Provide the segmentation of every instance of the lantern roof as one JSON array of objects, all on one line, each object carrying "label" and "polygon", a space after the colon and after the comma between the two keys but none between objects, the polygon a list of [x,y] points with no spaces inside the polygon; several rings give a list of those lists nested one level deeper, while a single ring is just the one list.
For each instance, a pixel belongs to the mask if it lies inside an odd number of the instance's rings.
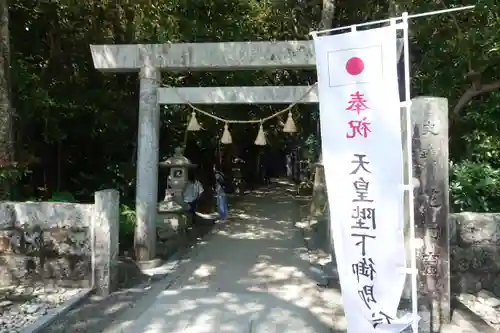
[{"label": "lantern roof", "polygon": [[184,149],[181,147],[177,147],[173,156],[160,163],[160,166],[165,167],[179,167],[192,168],[197,166],[194,164],[187,158],[183,155]]}]

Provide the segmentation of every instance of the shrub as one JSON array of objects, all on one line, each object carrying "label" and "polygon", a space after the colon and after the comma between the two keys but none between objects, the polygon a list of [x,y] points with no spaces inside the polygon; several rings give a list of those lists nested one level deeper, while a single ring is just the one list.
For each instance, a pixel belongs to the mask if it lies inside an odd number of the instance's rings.
[{"label": "shrub", "polygon": [[51,197],[48,201],[51,202],[64,202],[73,203],[76,201],[74,197],[70,192],[64,191],[62,192],[54,192]]},{"label": "shrub", "polygon": [[452,211],[457,212],[465,211],[480,212],[495,212],[500,211],[500,170],[497,169],[486,163],[481,163],[465,160],[455,164],[451,163],[450,168],[450,207]]},{"label": "shrub", "polygon": [[136,221],[135,209],[125,204],[120,204],[120,216],[119,233],[120,253],[127,250],[131,250],[133,247],[135,229]]}]

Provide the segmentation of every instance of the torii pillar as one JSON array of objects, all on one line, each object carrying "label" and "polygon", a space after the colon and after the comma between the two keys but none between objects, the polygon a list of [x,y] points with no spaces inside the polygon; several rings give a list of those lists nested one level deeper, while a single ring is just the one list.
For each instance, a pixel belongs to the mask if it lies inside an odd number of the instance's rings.
[{"label": "torii pillar", "polygon": [[161,74],[159,70],[153,66],[145,65],[140,70],[139,76],[140,80],[139,109],[138,123],[136,183],[136,222],[134,246],[137,261],[145,261],[152,260],[156,255],[156,229],[158,189],[159,148],[160,126],[160,106],[157,101],[158,89],[161,78]]}]

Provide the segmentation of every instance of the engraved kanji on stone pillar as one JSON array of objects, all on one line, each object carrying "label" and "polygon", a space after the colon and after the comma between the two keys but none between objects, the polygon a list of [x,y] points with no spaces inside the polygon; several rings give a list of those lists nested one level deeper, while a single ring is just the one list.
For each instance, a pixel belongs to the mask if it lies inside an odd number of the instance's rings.
[{"label": "engraved kanji on stone pillar", "polygon": [[448,216],[449,212],[448,175],[448,103],[446,98],[430,97],[419,97],[412,100],[412,107],[411,111],[413,135],[412,149],[414,170],[412,175],[421,184],[415,191],[415,228],[416,238],[421,240],[422,247],[417,251],[417,265],[419,273],[418,281],[419,301],[422,307],[427,313],[422,313],[421,332],[435,332],[443,324],[450,321],[450,282],[449,249],[449,227]]}]

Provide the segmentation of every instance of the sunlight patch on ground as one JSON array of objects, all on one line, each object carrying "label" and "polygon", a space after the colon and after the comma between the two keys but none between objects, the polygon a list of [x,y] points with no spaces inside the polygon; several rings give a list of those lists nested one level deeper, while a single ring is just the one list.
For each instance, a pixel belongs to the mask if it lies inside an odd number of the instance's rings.
[{"label": "sunlight patch on ground", "polygon": [[265,221],[269,221],[270,219],[266,217],[251,215],[243,213],[238,213],[231,216],[235,216],[233,217],[243,220],[254,220]]},{"label": "sunlight patch on ground", "polygon": [[221,233],[221,231],[217,232],[220,234],[223,234],[228,237],[234,239],[258,240],[261,239],[279,240],[286,236],[284,232],[276,230],[272,230],[266,229],[268,230],[246,230],[242,232],[234,232],[229,233],[227,232]]},{"label": "sunlight patch on ground", "polygon": [[252,216],[247,214],[241,213],[239,214],[236,215],[236,216],[241,219],[247,220],[249,219],[253,219],[256,218]]},{"label": "sunlight patch on ground", "polygon": [[264,295],[221,293],[214,293],[207,290],[199,290],[192,293],[183,289],[162,294],[154,310],[157,315],[153,318],[140,317],[135,324],[145,328],[140,332],[149,333],[158,333],[162,332],[177,333],[213,333],[217,332],[232,333],[250,332],[257,333],[277,332],[298,333],[318,333],[319,322],[314,323],[306,308],[301,310],[292,305]]},{"label": "sunlight patch on ground", "polygon": [[305,228],[309,227],[309,223],[305,221],[300,221],[302,222],[297,222],[296,225],[297,227],[303,229],[301,228]]},{"label": "sunlight patch on ground", "polygon": [[265,277],[270,280],[274,279],[275,280],[280,280],[301,277],[305,275],[301,272],[295,267],[290,267],[286,266],[276,265],[265,263],[257,263],[250,272],[253,275],[259,277]]},{"label": "sunlight patch on ground", "polygon": [[216,267],[211,265],[203,264],[202,264],[193,272],[193,276],[195,277],[202,278],[210,277],[209,276],[215,273]]},{"label": "sunlight patch on ground", "polygon": [[196,214],[197,216],[207,220],[210,220],[218,218],[218,214],[217,213],[203,214],[205,213],[196,212]]}]

